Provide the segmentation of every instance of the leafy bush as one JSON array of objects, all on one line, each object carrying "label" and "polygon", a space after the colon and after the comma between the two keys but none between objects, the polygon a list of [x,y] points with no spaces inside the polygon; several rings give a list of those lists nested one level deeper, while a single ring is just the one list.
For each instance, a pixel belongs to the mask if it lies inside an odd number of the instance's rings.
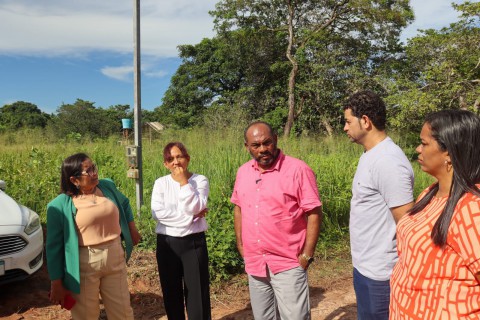
[{"label": "leafy bush", "polygon": [[[67,144],[63,141],[54,143],[45,142],[41,134],[23,136],[24,133],[0,135],[0,142],[13,138],[17,143],[3,145],[0,157],[0,179],[5,180],[7,184],[7,192],[15,199],[39,213],[44,224],[46,219],[45,205],[59,193],[60,167],[63,159],[76,152],[87,152],[98,165],[100,178],[112,178],[118,187],[130,200],[136,216],[136,223],[142,235],[141,249],[152,250],[156,245],[155,222],[151,216],[150,207],[151,195],[154,182],[158,177],[169,174],[163,165],[162,151],[165,144],[171,141],[183,141],[190,152],[191,160],[189,169],[194,172],[205,175],[210,183],[207,242],[209,252],[211,276],[213,280],[221,280],[241,271],[243,266],[243,261],[237,252],[233,221],[233,207],[230,200],[238,167],[251,158],[243,146],[243,132],[239,128],[235,130],[210,130],[204,129],[165,131],[158,140],[144,141],[142,146],[143,160],[143,205],[137,210],[135,181],[126,177],[127,166],[124,146],[118,144],[118,137],[104,140],[73,142]],[[323,204],[324,215],[319,247],[325,256],[338,241],[343,247],[348,233],[349,209],[351,194],[351,183],[362,148],[349,142],[345,136],[328,138],[322,137],[283,138],[279,139],[279,147],[287,154],[304,160],[316,173],[318,185]],[[415,195],[432,182],[431,178],[420,170],[415,163],[414,168],[416,176]],[[416,141],[405,142],[400,138],[393,137],[402,147],[414,150]]]}]

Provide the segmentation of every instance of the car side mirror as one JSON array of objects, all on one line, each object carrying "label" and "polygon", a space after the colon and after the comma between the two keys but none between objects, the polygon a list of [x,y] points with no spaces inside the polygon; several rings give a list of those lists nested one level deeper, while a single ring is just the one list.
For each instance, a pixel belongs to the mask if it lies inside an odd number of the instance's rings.
[{"label": "car side mirror", "polygon": [[0,189],[4,191],[5,191],[6,187],[6,185],[5,181],[1,180],[0,181]]}]

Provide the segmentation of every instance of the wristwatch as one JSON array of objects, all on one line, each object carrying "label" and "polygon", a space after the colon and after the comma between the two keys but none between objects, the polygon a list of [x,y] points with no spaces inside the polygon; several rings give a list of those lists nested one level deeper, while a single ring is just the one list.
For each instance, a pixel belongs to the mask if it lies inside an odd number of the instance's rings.
[{"label": "wristwatch", "polygon": [[303,253],[300,256],[310,265],[313,261],[314,263],[314,258],[307,255],[308,254]]}]

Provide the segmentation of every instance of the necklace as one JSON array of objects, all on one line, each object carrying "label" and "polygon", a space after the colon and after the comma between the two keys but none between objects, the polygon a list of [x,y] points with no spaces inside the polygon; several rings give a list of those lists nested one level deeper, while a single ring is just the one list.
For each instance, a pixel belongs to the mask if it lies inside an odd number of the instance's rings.
[{"label": "necklace", "polygon": [[79,198],[82,200],[86,200],[93,204],[96,204],[97,202],[97,198],[96,193],[97,187],[95,187],[93,191],[93,192],[88,194],[82,193]]}]

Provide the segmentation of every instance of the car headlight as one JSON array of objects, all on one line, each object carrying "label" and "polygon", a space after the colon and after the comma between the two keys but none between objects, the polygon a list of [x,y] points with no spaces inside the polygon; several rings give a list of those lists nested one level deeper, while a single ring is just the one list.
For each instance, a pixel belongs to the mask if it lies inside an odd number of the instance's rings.
[{"label": "car headlight", "polygon": [[28,215],[27,218],[27,223],[24,232],[29,235],[38,230],[41,226],[40,220],[38,214],[31,210],[25,207],[24,208]]}]

